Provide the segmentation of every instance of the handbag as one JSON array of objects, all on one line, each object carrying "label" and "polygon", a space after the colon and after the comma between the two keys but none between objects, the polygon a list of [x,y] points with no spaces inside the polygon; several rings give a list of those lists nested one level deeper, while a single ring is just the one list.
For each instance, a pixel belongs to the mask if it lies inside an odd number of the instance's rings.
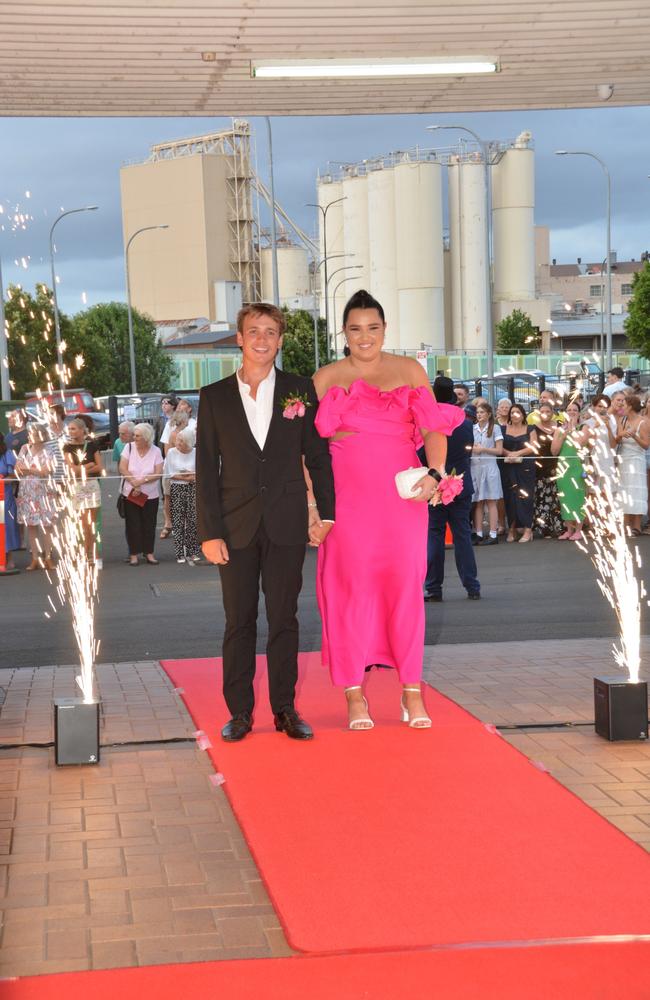
[{"label": "handbag", "polygon": [[[126,498],[122,492],[125,480],[122,476],[120,483],[117,502],[116,506],[117,508],[118,514],[123,520],[125,517],[125,509]],[[126,446],[129,448],[129,456],[130,454],[130,444]]]},{"label": "handbag", "polygon": [[395,483],[399,496],[404,499],[412,499],[418,496],[422,489],[414,491],[413,488],[427,473],[427,469],[423,466],[418,467],[414,467],[398,472],[395,476]]},{"label": "handbag", "polygon": [[145,493],[137,492],[132,490],[125,499],[129,502],[141,508],[144,506],[149,498]]}]

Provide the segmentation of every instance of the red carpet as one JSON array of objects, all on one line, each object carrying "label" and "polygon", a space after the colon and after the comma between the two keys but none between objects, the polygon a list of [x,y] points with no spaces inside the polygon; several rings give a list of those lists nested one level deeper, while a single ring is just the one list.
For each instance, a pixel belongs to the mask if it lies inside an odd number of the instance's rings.
[{"label": "red carpet", "polygon": [[[241,745],[225,745],[217,734],[227,716],[220,697],[219,660],[170,661],[162,664],[180,689],[196,724],[212,739],[211,754],[293,948],[304,953],[293,958],[163,966],[32,977],[1,984],[1,1000],[177,1000],[181,998],[252,1000],[557,1000],[650,1000],[650,923],[648,900],[650,861],[646,853],[471,716],[435,692],[426,694],[434,725],[431,731],[411,731],[397,721],[399,690],[394,673],[372,671],[367,692],[377,727],[368,733],[349,733],[343,726],[342,695],[332,690],[317,654],[302,654],[299,708],[317,730],[314,743],[298,744],[273,730],[263,673],[258,682],[255,730]],[[621,942],[616,935],[648,935],[648,941]],[[606,935],[609,941],[576,941]]]},{"label": "red carpet", "polygon": [[205,963],[40,976],[0,984],[1,1000],[121,1000],[223,1000],[403,1000],[648,1000],[650,993],[650,944],[631,943],[515,949],[485,949],[476,951],[364,955]]},{"label": "red carpet", "polygon": [[648,909],[650,857],[641,849],[474,718],[434,691],[426,695],[434,726],[430,731],[412,731],[397,721],[399,690],[395,673],[372,671],[367,694],[377,725],[370,733],[351,733],[343,729],[342,693],[333,690],[317,654],[302,654],[298,706],[317,731],[313,743],[299,744],[273,731],[263,670],[259,670],[255,732],[239,745],[225,745],[217,735],[227,715],[220,696],[219,660],[167,661],[162,665],[180,688],[197,725],[211,737],[214,767],[226,776],[224,786],[293,948],[310,953],[408,949],[460,942],[520,941],[650,932]]}]

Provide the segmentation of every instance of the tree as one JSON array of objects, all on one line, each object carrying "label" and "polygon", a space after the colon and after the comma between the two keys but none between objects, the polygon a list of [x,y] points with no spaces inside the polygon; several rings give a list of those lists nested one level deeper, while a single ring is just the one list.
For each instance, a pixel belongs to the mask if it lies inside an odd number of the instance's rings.
[{"label": "tree", "polygon": [[[314,343],[314,326],[312,314],[306,310],[298,310],[291,312],[287,309],[283,309],[286,319],[286,328],[283,338],[283,369],[311,378],[315,370]],[[318,335],[320,362],[324,363],[326,359],[326,347],[325,320],[318,318]]]},{"label": "tree", "polygon": [[[96,304],[73,317],[68,338],[69,351],[83,355],[86,364],[82,370],[84,386],[96,395],[127,394],[131,389],[130,362],[128,332],[128,312],[126,304],[117,302]],[[174,373],[174,362],[158,341],[154,321],[136,310],[132,310],[137,384],[138,392],[164,392],[169,390]]]},{"label": "tree", "polygon": [[646,262],[642,270],[634,274],[632,281],[632,296],[628,305],[628,314],[624,326],[626,334],[632,347],[636,349],[643,357],[650,358],[650,262]]},{"label": "tree", "polygon": [[[39,388],[45,391],[49,384],[58,388],[59,380],[56,370],[57,357],[53,313],[52,292],[44,285],[38,284],[33,295],[16,285],[10,285],[7,292],[7,301],[5,305],[5,319],[9,335],[7,347],[10,379],[14,398],[23,399],[26,394]],[[60,326],[62,342],[66,343],[70,330],[70,319],[60,312]],[[63,360],[74,365],[75,357],[68,351]]]},{"label": "tree", "polygon": [[529,316],[521,310],[515,308],[511,314],[499,322],[496,327],[497,337],[497,350],[503,353],[525,352],[541,349],[542,338],[539,329],[534,327]]}]

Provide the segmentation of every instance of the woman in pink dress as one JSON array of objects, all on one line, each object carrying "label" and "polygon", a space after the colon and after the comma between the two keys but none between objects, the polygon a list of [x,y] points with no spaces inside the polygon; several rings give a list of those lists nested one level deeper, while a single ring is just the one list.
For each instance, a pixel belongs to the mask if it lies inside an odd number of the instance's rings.
[{"label": "woman in pink dress", "polygon": [[[382,352],[386,326],[382,306],[365,291],[359,291],[347,302],[342,319],[350,356],[320,369],[313,378],[320,401],[315,425],[321,435],[329,438],[336,492],[336,520],[334,524],[316,520],[309,535],[319,547],[317,590],[323,625],[323,662],[330,667],[333,684],[345,687],[350,729],[370,729],[373,725],[362,689],[365,665],[379,663],[397,668],[403,688],[402,717],[414,728],[430,728],[420,689],[424,641],[423,581],[426,573],[428,502],[434,495],[445,468],[446,438],[465,418],[461,408],[436,403],[424,368],[414,359]],[[419,495],[411,501],[400,498],[395,487],[395,473],[420,464],[415,450],[423,441],[429,470],[423,469]]]}]

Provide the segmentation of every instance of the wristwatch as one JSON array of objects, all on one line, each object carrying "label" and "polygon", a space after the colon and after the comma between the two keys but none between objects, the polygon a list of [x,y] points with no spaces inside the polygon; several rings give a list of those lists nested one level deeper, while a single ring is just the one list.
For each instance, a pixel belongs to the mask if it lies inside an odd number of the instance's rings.
[{"label": "wristwatch", "polygon": [[443,477],[436,469],[431,468],[427,470],[427,474],[439,483],[441,482]]}]

